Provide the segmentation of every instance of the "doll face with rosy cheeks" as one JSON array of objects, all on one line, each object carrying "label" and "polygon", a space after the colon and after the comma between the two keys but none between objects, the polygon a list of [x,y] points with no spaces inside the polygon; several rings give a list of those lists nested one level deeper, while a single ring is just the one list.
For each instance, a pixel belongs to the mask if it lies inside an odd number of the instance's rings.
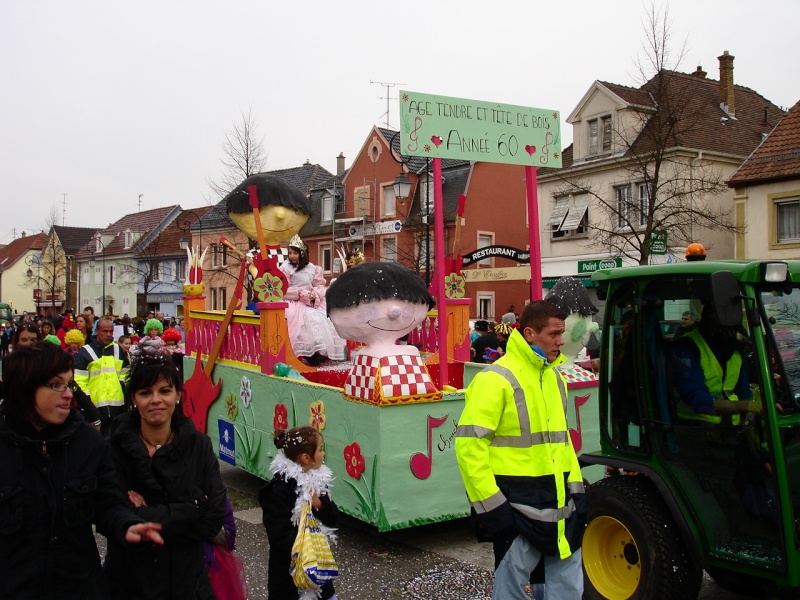
[{"label": "doll face with rosy cheeks", "polygon": [[424,320],[428,311],[428,306],[424,304],[414,304],[406,301],[395,299],[388,299],[365,303],[346,309],[334,309],[330,310],[330,316],[340,336],[344,338],[364,342],[370,345],[393,345],[397,339],[408,333]]}]

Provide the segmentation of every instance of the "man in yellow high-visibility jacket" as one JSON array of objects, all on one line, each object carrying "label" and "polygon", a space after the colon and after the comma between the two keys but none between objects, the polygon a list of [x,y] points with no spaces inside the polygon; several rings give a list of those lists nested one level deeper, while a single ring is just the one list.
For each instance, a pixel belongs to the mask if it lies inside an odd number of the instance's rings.
[{"label": "man in yellow high-visibility jacket", "polygon": [[74,359],[75,370],[74,375],[75,382],[99,410],[101,417],[101,433],[108,438],[111,432],[111,423],[116,416],[125,412],[124,391],[121,383],[128,379],[129,361],[126,353],[122,352],[113,339],[113,324],[108,318],[101,318],[97,323],[96,336],[80,349]]},{"label": "man in yellow high-visibility jacket", "polygon": [[492,599],[497,600],[526,599],[525,587],[534,569],[543,558],[548,599],[579,600],[584,589],[580,547],[586,522],[586,498],[580,470],[568,431],[566,419],[566,384],[555,368],[565,360],[559,349],[563,344],[565,313],[549,301],[535,301],[526,306],[521,315],[519,328],[511,332],[504,356],[475,376],[466,393],[465,407],[458,425],[455,447],[458,463],[471,505],[480,541],[493,540],[495,555],[495,582]]}]

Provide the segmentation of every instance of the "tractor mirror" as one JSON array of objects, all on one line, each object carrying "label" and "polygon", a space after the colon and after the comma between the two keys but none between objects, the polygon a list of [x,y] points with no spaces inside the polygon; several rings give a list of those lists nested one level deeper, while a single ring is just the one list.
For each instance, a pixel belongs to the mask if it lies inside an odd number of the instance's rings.
[{"label": "tractor mirror", "polygon": [[711,274],[710,278],[713,301],[715,312],[720,325],[724,327],[736,327],[741,325],[742,319],[741,294],[739,284],[734,274],[730,271],[719,271]]}]

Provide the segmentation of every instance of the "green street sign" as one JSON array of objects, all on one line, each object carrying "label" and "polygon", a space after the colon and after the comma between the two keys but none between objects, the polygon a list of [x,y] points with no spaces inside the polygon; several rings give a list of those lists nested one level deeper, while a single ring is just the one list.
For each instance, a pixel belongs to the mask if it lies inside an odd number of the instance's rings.
[{"label": "green street sign", "polygon": [[601,269],[608,269],[617,268],[622,266],[622,258],[608,258],[606,259],[602,259],[578,261],[578,274],[582,274],[593,273]]},{"label": "green street sign", "polygon": [[559,111],[432,95],[400,90],[401,154],[409,156],[422,156],[428,158],[444,158],[543,167],[558,168],[562,167]]},{"label": "green street sign", "polygon": [[667,241],[667,232],[662,230],[651,232],[650,241],[650,253],[656,255],[662,255],[667,253],[668,244]]}]

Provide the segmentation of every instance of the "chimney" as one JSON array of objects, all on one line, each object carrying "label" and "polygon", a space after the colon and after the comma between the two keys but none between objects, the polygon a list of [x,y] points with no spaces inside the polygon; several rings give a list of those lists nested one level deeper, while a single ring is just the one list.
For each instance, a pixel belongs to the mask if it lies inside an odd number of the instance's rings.
[{"label": "chimney", "polygon": [[702,68],[702,66],[698,65],[696,71],[691,74],[691,76],[701,79],[705,79],[707,75],[707,71],[706,73]]},{"label": "chimney", "polygon": [[733,72],[733,62],[735,57],[731,55],[726,49],[722,55],[718,57],[720,74],[720,104],[722,109],[731,116],[735,115],[734,87]]},{"label": "chimney", "polygon": [[343,175],[345,171],[345,157],[341,151],[336,160],[337,160],[336,175],[339,176]]}]

